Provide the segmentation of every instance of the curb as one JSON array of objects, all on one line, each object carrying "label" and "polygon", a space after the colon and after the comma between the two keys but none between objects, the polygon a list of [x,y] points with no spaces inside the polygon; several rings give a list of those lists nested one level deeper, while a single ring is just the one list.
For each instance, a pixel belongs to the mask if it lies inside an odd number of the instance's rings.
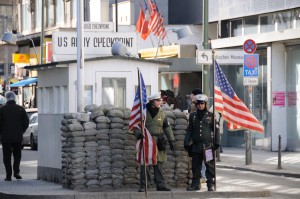
[{"label": "curb", "polygon": [[282,176],[294,178],[300,178],[300,174],[296,173],[292,173],[278,172],[270,171],[256,170],[247,168],[239,167],[224,165],[217,165],[217,167],[222,168],[226,168],[238,170],[245,171],[250,171],[258,173],[273,175],[278,176]]},{"label": "curb", "polygon": [[158,191],[148,192],[148,196],[146,198],[145,193],[133,192],[92,192],[94,193],[86,192],[81,192],[69,195],[20,195],[12,194],[0,193],[0,199],[10,199],[12,198],[17,199],[84,199],[88,198],[99,199],[111,199],[115,198],[115,199],[119,198],[126,199],[140,199],[144,198],[151,199],[158,199],[156,198],[165,199],[173,198],[174,199],[191,198],[195,199],[196,198],[241,198],[264,197],[270,197],[271,195],[270,191],[266,190],[261,191],[241,191],[233,192],[229,191],[213,192],[192,192],[182,191],[162,192]]}]

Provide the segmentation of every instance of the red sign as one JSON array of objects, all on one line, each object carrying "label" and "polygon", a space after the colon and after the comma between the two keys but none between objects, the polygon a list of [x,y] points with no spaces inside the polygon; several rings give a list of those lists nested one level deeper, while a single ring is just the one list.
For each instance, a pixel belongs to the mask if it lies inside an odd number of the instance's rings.
[{"label": "red sign", "polygon": [[256,50],[256,46],[257,48],[255,41],[251,39],[249,39],[245,41],[243,47],[244,52],[250,54],[254,53]]},{"label": "red sign", "polygon": [[285,105],[285,92],[283,91],[273,91],[272,99],[273,105],[273,106],[277,106],[284,107]]}]

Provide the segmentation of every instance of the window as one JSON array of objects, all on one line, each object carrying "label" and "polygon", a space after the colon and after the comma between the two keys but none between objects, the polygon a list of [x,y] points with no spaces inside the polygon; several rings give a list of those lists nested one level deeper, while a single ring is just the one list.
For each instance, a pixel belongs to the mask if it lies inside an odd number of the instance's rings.
[{"label": "window", "polygon": [[244,35],[252,34],[256,34],[257,33],[258,25],[258,17],[256,16],[251,16],[253,17],[248,17],[244,19]]},{"label": "window", "polygon": [[275,19],[274,21],[275,14],[272,14],[268,15],[260,16],[260,33],[270,32],[275,31]]},{"label": "window", "polygon": [[231,21],[231,37],[240,36],[242,36],[242,24],[243,26],[242,21],[242,19],[238,19],[238,20]]},{"label": "window", "polygon": [[102,104],[111,104],[115,106],[116,107],[125,107],[126,105],[126,78],[102,78]]},{"label": "window", "polygon": [[85,85],[84,90],[84,102],[85,106],[88,105],[93,104],[93,86],[91,85]]},{"label": "window", "polygon": [[23,0],[22,3],[22,31],[29,31],[30,29],[30,17],[29,8],[30,10],[29,4],[29,0]]},{"label": "window", "polygon": [[56,18],[56,23],[60,23],[64,22],[64,1],[60,0],[56,0],[55,8]]},{"label": "window", "polygon": [[36,16],[35,28],[40,28],[41,26],[41,16],[42,16],[41,14],[42,10],[41,8],[42,4],[42,0],[36,0],[36,7],[35,9],[36,13],[35,17]]},{"label": "window", "polygon": [[295,12],[296,27],[296,28],[300,28],[300,9],[296,9]]},{"label": "window", "polygon": [[289,29],[293,28],[293,16],[294,11],[293,10],[291,11],[277,13],[276,19],[277,25],[277,30],[280,31],[287,29]]}]

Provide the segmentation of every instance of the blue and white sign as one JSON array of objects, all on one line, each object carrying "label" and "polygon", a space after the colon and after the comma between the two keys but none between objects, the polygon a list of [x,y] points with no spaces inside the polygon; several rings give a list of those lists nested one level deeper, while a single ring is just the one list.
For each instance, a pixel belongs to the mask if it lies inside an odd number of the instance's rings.
[{"label": "blue and white sign", "polygon": [[244,79],[244,85],[258,85],[258,81],[259,69],[258,70],[259,62],[259,55],[257,54],[245,54],[244,57],[244,65],[243,69]]}]

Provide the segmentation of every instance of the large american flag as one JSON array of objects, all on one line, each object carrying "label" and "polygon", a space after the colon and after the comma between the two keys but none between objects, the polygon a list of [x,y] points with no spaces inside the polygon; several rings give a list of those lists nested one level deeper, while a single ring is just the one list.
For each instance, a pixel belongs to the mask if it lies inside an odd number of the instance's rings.
[{"label": "large american flag", "polygon": [[246,106],[238,97],[235,93],[228,81],[217,62],[215,62],[215,76],[216,74],[215,83],[215,110],[221,113],[224,119],[228,122],[241,127],[242,129],[246,129],[262,133],[264,132],[264,128],[256,118]]},{"label": "large american flag", "polygon": [[[156,165],[157,161],[157,150],[156,143],[154,139],[151,135],[150,133],[145,126],[147,96],[146,89],[142,75],[140,71],[139,72],[139,82],[134,101],[132,109],[130,114],[129,129],[130,130],[132,130],[136,128],[142,130],[143,128],[144,132],[143,133],[144,139],[140,140],[137,141],[136,146],[137,153],[136,158],[137,162],[143,165],[143,164],[150,165]],[[140,96],[140,92],[141,90],[141,94]],[[145,153],[145,157],[144,159],[144,155]]]}]

